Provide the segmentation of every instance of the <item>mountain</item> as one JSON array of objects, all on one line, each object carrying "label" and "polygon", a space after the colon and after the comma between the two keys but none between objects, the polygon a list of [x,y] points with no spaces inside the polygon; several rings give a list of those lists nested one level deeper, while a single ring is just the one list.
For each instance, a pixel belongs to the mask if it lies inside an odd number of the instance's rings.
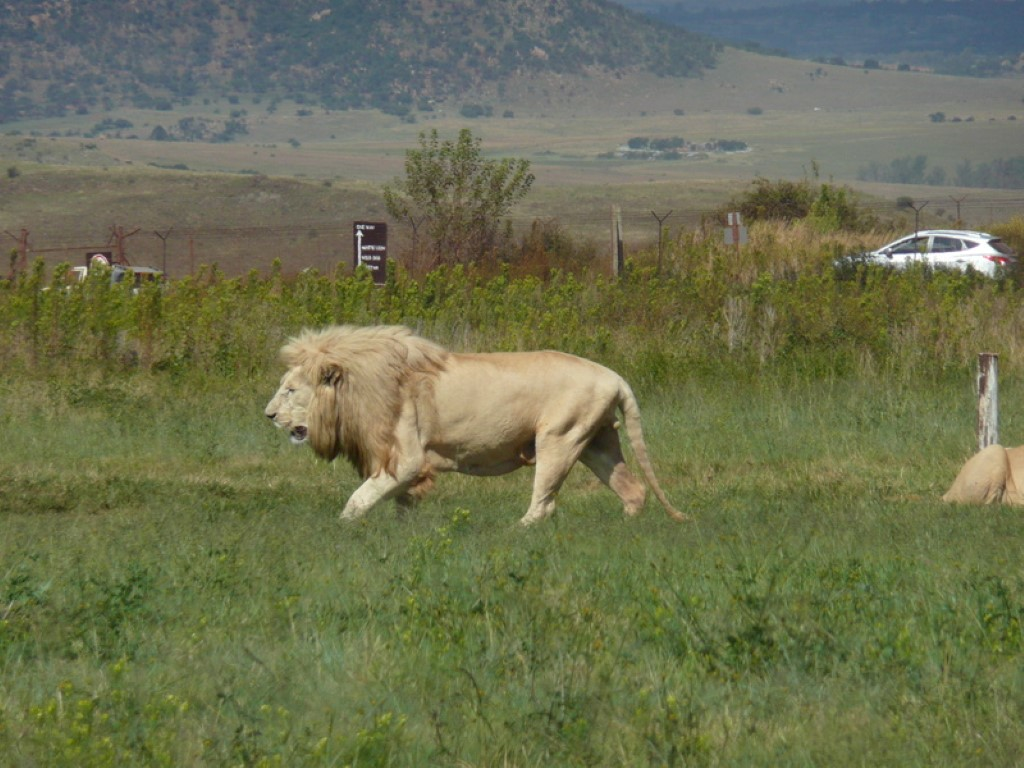
[{"label": "mountain", "polygon": [[930,67],[942,73],[964,75],[988,75],[1019,67],[1024,45],[1024,0],[862,0],[838,4],[833,0],[812,0],[782,4],[778,1],[745,8],[701,7],[699,3],[670,0],[646,0],[633,6],[656,19],[733,44],[805,58],[840,59],[853,57],[872,58]]},{"label": "mountain", "polygon": [[709,40],[603,0],[445,0],[203,0],[9,0],[0,7],[0,122],[31,116],[86,112],[122,104],[155,107],[206,93],[288,94],[328,108],[373,107],[400,114],[521,71],[581,74],[597,70],[620,73],[638,70],[669,76],[690,76],[714,65],[714,46]]},{"label": "mountain", "polygon": [[[722,12],[731,12],[739,10],[770,8],[798,4],[804,0],[628,0],[618,0],[620,4],[630,9],[646,13],[663,6],[670,5],[683,11],[690,12],[709,10],[716,10]],[[853,0],[816,0],[821,5],[847,5]]]}]

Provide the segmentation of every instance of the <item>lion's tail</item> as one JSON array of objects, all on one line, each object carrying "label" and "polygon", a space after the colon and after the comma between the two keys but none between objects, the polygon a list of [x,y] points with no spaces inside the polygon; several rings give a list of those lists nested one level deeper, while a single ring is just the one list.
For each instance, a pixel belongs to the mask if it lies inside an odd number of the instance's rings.
[{"label": "lion's tail", "polygon": [[671,518],[679,522],[689,521],[689,517],[675,508],[671,503],[662,489],[656,476],[648,454],[642,430],[639,407],[634,394],[628,384],[623,379],[621,383],[620,404],[625,428],[634,454],[648,484],[657,498]]}]

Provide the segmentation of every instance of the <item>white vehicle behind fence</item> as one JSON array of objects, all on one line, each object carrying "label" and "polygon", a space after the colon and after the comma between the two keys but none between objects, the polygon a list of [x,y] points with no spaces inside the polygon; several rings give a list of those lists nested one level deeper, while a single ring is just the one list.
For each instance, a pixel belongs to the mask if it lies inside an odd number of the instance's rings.
[{"label": "white vehicle behind fence", "polygon": [[848,257],[847,263],[858,264],[875,264],[902,269],[914,264],[926,264],[937,269],[948,269],[966,271],[970,268],[989,277],[994,277],[1017,265],[1017,254],[999,238],[991,234],[978,231],[938,230],[922,230],[894,241],[876,250]]},{"label": "white vehicle behind fence", "polygon": [[130,281],[133,290],[137,292],[146,281],[161,281],[165,278],[163,272],[154,268],[119,264],[110,265],[108,261],[102,257],[90,259],[89,266],[73,266],[69,276],[73,282],[85,282],[91,270],[102,270],[109,273],[111,285]]}]

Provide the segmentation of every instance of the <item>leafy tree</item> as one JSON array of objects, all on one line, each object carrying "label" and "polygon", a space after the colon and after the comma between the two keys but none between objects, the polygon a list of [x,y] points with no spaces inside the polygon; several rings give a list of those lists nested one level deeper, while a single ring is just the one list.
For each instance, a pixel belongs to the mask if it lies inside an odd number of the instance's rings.
[{"label": "leafy tree", "polygon": [[772,181],[759,176],[752,183],[751,188],[728,204],[728,210],[738,210],[746,221],[765,220],[776,220],[791,221],[801,219],[808,215],[814,198],[810,183],[806,180],[797,182],[784,180]]},{"label": "leafy tree", "polygon": [[719,139],[712,142],[714,149],[724,152],[739,152],[747,150],[748,146],[746,142],[739,140]]},{"label": "leafy tree", "polygon": [[825,233],[841,231],[856,232],[865,232],[878,224],[877,217],[858,206],[853,193],[849,188],[836,186],[830,183],[822,183],[816,198],[812,203],[807,218],[818,231]]},{"label": "leafy tree", "polygon": [[928,160],[925,155],[907,156],[894,159],[886,167],[874,161],[866,168],[859,169],[858,176],[861,180],[871,180],[889,183],[908,184],[943,183],[944,179],[942,172],[928,171]]},{"label": "leafy tree", "polygon": [[474,103],[466,103],[461,107],[460,114],[467,119],[473,119],[487,116],[491,116],[493,110],[491,107]]},{"label": "leafy tree", "polygon": [[671,137],[673,138],[652,139],[650,143],[651,148],[658,151],[676,150],[686,145],[685,142],[681,137]]},{"label": "leafy tree", "polygon": [[501,218],[527,194],[534,180],[527,160],[518,159],[485,160],[482,155],[480,139],[474,137],[469,129],[462,129],[455,141],[441,140],[436,129],[429,132],[421,132],[419,138],[420,148],[406,151],[405,179],[396,179],[392,185],[385,185],[383,192],[386,207],[392,216],[414,222],[430,267],[441,264],[468,263],[495,256],[502,231]]},{"label": "leafy tree", "polygon": [[890,164],[891,168],[891,176],[890,180],[892,183],[915,184],[924,183],[927,160],[925,155],[912,156],[908,155],[901,158],[894,159]]},{"label": "leafy tree", "polygon": [[[866,231],[877,224],[876,217],[860,207],[852,190],[829,183],[816,184],[806,178],[800,181],[779,180],[774,181],[761,177],[756,177],[746,192],[735,198],[718,211],[718,217],[723,218],[728,211],[739,211],[745,221],[770,220],[791,222],[806,219],[821,232],[848,231]],[[812,163],[814,179],[818,177],[818,164]]]}]

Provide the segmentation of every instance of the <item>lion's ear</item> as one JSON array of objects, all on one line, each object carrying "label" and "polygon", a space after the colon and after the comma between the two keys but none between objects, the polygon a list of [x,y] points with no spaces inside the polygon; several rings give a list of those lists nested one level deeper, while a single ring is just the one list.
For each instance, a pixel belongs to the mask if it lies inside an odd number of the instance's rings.
[{"label": "lion's ear", "polygon": [[342,367],[335,365],[326,365],[320,370],[319,383],[325,386],[336,387],[342,383],[344,377]]}]

